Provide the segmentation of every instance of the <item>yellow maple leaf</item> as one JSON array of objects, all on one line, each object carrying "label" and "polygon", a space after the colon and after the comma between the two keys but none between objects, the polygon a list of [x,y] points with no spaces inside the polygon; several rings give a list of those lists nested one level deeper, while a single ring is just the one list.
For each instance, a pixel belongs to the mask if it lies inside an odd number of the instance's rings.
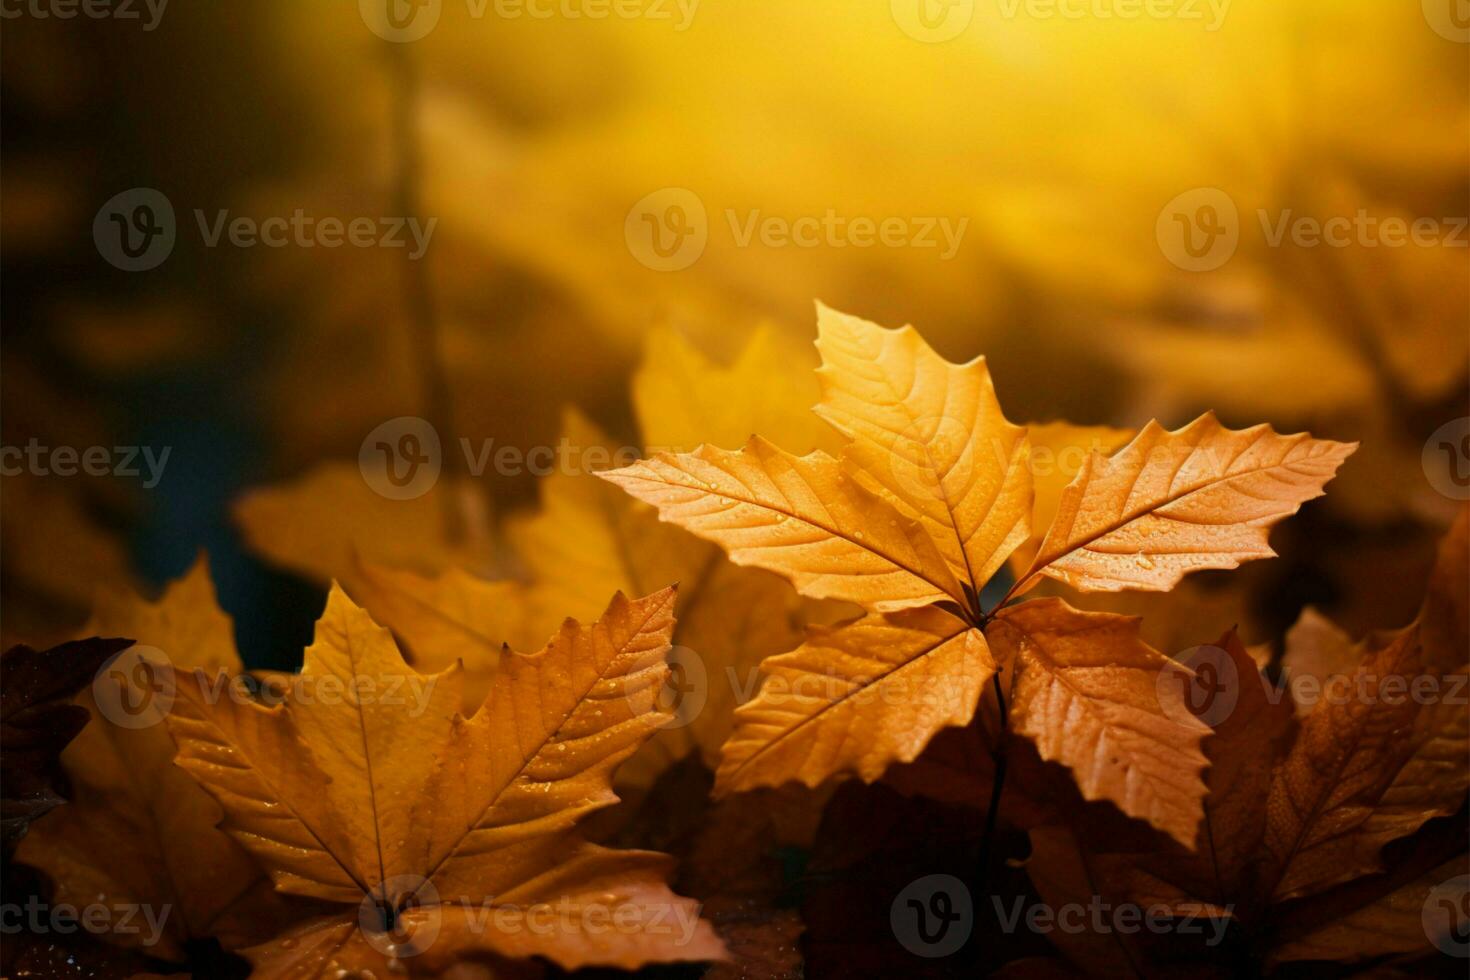
[{"label": "yellow maple leaf", "polygon": [[388,499],[375,491],[358,465],[328,462],[289,483],[252,490],[234,503],[234,516],[250,548],[276,564],[322,582],[337,580],[355,589],[363,562],[406,568],[430,575],[456,564],[485,571],[493,566],[493,553],[484,500],[472,482],[445,478],[421,497],[401,500]]},{"label": "yellow maple leaf", "polygon": [[729,366],[715,364],[676,330],[663,325],[649,332],[644,344],[643,358],[631,381],[631,394],[645,448],[685,452],[705,443],[728,448],[742,445],[753,433],[782,431],[784,443],[798,451],[832,447],[832,433],[808,411],[818,394],[810,348],[800,349],[767,324],[757,328]]}]

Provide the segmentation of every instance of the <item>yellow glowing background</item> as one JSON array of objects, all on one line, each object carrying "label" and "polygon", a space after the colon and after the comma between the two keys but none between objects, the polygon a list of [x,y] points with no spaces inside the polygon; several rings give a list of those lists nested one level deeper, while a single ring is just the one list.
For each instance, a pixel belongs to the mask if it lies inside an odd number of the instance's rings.
[{"label": "yellow glowing background", "polygon": [[[100,579],[175,575],[202,545],[237,570],[224,592],[237,611],[273,608],[235,536],[228,509],[241,492],[354,458],[365,433],[392,416],[435,414],[457,434],[530,446],[556,439],[567,404],[632,439],[628,381],[652,329],[671,328],[717,360],[732,358],[763,323],[800,359],[813,359],[814,299],[892,326],[911,321],[950,359],[986,354],[1012,418],[1134,426],[1153,416],[1174,426],[1211,407],[1236,426],[1257,422],[1365,444],[1324,505],[1358,563],[1421,563],[1451,504],[1427,482],[1420,456],[1431,431],[1467,413],[1467,174],[1470,170],[1470,49],[1454,3],[1360,0],[663,0],[445,0],[399,14],[439,18],[419,41],[383,41],[374,3],[254,0],[247,4],[169,5],[152,31],[137,23],[19,17],[5,22],[5,444],[173,441],[177,475],[152,495],[102,482],[6,477],[5,566],[12,622],[78,605]],[[194,215],[391,217],[408,204],[437,225],[420,266],[392,248],[209,247]],[[139,185],[162,190],[177,211],[178,246],[153,272],[124,274],[101,262],[89,234],[96,209],[115,193]],[[686,268],[663,272],[643,262],[635,234],[670,217],[636,206],[669,187],[687,192],[704,210],[705,250]],[[1357,216],[1433,221],[1433,244],[1271,242],[1280,221]],[[1217,267],[1181,269],[1167,235],[1179,215],[1198,218],[1202,187],[1231,202],[1238,245]],[[862,247],[822,229],[811,248],[743,231],[828,216],[890,227],[892,240]],[[534,478],[481,483],[484,512],[510,514],[536,498]],[[1352,569],[1303,599],[1350,605]]]}]

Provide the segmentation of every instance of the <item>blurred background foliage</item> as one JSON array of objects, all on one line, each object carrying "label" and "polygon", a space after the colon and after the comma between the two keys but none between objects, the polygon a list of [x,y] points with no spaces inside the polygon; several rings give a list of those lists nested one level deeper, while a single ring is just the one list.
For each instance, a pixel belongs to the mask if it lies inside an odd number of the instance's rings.
[{"label": "blurred background foliage", "polygon": [[[1433,32],[1417,4],[1359,0],[1233,0],[1218,31],[1198,21],[1005,18],[1005,5],[980,2],[966,31],[944,44],[919,43],[898,28],[887,0],[702,0],[686,31],[674,21],[501,18],[446,0],[438,28],[415,44],[389,45],[367,30],[355,3],[254,0],[247,4],[170,4],[156,31],[111,21],[6,20],[3,57],[3,443],[173,446],[164,480],[153,490],[114,478],[14,476],[3,479],[3,627],[7,640],[43,641],[78,624],[96,587],[175,578],[206,548],[249,664],[293,664],[325,593],[320,586],[245,549],[231,509],[244,492],[354,462],[363,436],[387,418],[427,414],[458,436],[524,447],[555,443],[569,404],[624,442],[638,443],[628,385],[652,331],[668,328],[717,361],[731,361],[762,325],[801,363],[811,355],[814,298],[890,326],[912,321],[951,360],[987,354],[1009,416],[1133,427],[1154,416],[1173,428],[1211,407],[1234,427],[1259,422],[1364,444],[1327,496],[1275,535],[1282,559],[1133,605],[1207,642],[1234,621],[1253,625],[1252,642],[1271,642],[1311,602],[1353,631],[1407,622],[1451,503],[1428,484],[1419,457],[1430,432],[1467,412],[1468,252],[1449,248],[1269,247],[1255,214],[1465,216],[1470,165],[1470,48]],[[206,248],[193,214],[396,216],[406,203],[438,222],[427,257],[415,268],[399,249]],[[961,249],[947,262],[934,249],[737,246],[723,215],[943,217],[969,221]],[[104,263],[91,242],[92,215],[114,193],[138,185],[163,190],[178,212],[179,243],[164,266],[130,275]],[[710,213],[710,246],[690,269],[662,274],[639,264],[623,237],[633,203],[664,186],[693,190]],[[1197,186],[1224,189],[1242,215],[1239,252],[1213,272],[1181,271],[1159,249],[1155,221],[1169,200]],[[476,528],[535,505],[539,481],[532,474],[465,481]],[[393,533],[377,515],[352,532],[364,538]],[[365,491],[324,483],[327,500]]]}]

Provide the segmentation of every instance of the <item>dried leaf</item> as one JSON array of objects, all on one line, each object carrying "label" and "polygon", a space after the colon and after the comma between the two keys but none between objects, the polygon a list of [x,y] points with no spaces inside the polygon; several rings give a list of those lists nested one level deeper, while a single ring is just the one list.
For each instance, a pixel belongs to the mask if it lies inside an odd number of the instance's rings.
[{"label": "dried leaf", "polygon": [[905,516],[918,520],[945,556],[955,576],[979,589],[1029,535],[1033,492],[1026,430],[1004,419],[984,357],[954,366],[934,352],[911,325],[893,331],[818,304],[818,347],[824,363],[818,372],[824,396],[815,410],[849,440],[844,461],[857,464],[869,484],[885,494]]},{"label": "dried leaf", "polygon": [[[1179,667],[1141,642],[1135,619],[1079,612],[1054,599],[984,612],[979,596],[989,577],[1031,533],[1031,453],[1024,429],[1003,419],[984,360],[954,366],[934,353],[910,326],[894,331],[818,306],[823,402],[815,409],[849,440],[840,457],[789,455],[757,436],[738,452],[704,446],[692,453],[661,455],[600,475],[658,508],[661,516],[723,546],[734,561],[783,573],[806,595],[855,601],[877,615],[845,629],[815,633],[806,645],[766,664],[777,686],[740,711],[720,770],[721,792],[797,779],[809,785],[852,771],[872,781],[891,763],[911,761],[940,730],[971,719],[988,675],[1015,667],[1013,728],[1038,742],[1043,757],[1072,767],[1087,799],[1109,799],[1191,847],[1202,811],[1202,725],[1159,684],[1163,673]],[[1196,540],[1165,529],[1155,545],[1132,547],[1128,566],[1156,572],[1142,584],[1166,589],[1192,568],[1233,566],[1241,556],[1266,554],[1264,527],[1315,494],[1353,447],[1276,434],[1263,426],[1236,434],[1208,416],[1175,434],[1152,424],[1111,461],[1094,454],[1060,497],[1057,517],[1019,591],[1045,573],[1088,587],[1121,588],[1121,552],[1098,561],[1095,554],[1124,536],[1147,537],[1168,523],[1192,522]],[[906,625],[890,614],[925,606],[957,623],[895,641],[880,633]],[[859,698],[858,692],[884,693],[903,670],[944,691],[937,701],[916,696]],[[997,652],[958,657],[954,635],[965,628],[982,631]],[[1054,426],[1047,438],[1073,441],[1081,430]],[[1080,631],[1104,643],[1092,649],[1069,635]],[[787,696],[799,680],[815,693]]]},{"label": "dried leaf", "polygon": [[1064,491],[1080,471],[1092,453],[1109,456],[1136,436],[1136,431],[1102,426],[1078,426],[1063,420],[1044,423],[1032,423],[1026,428],[1031,448],[1030,468],[1032,472],[1035,493],[1030,536],[1009,558],[1008,563],[1013,575],[1020,578],[1031,565],[1041,546],[1045,534],[1054,521]]},{"label": "dried leaf", "polygon": [[100,709],[90,688],[77,699],[93,720],[61,756],[74,793],[74,803],[35,827],[17,852],[17,860],[46,872],[56,887],[52,901],[82,908],[96,902],[137,907],[162,918],[160,935],[153,937],[148,929],[103,931],[100,938],[129,948],[157,939],[145,952],[166,961],[185,962],[188,942],[215,937],[228,949],[267,939],[296,913],[271,887],[267,878],[245,850],[216,828],[224,812],[194,780],[174,765],[175,745],[158,713],[168,680],[151,672],[168,670],[157,653],[178,668],[200,667],[236,677],[244,672],[234,648],[232,621],[218,608],[206,563],[202,558],[155,603],[111,592],[100,598],[88,630],[135,636],[143,659],[101,676],[98,683],[119,684],[120,692],[108,705],[141,705],[139,712],[121,719]]},{"label": "dried leaf", "polygon": [[1278,900],[1311,894],[1341,882],[1380,870],[1379,853],[1386,842],[1411,834],[1431,818],[1451,814],[1459,808],[1470,782],[1464,759],[1470,751],[1470,711],[1451,697],[1424,698],[1414,692],[1420,678],[1432,682],[1435,693],[1464,689],[1465,665],[1449,666],[1434,661],[1417,624],[1402,631],[1381,649],[1369,650],[1351,680],[1346,697],[1328,699],[1305,719],[1297,742],[1276,773],[1271,790],[1265,843],[1278,881],[1272,893]]},{"label": "dried leaf", "polygon": [[92,639],[64,643],[47,650],[38,650],[22,645],[10,648],[0,658],[0,758],[3,762],[4,793],[0,798],[0,837],[7,855],[11,847],[25,836],[30,823],[65,802],[58,790],[61,776],[60,753],[83,729],[89,719],[87,708],[71,703],[77,692],[92,681],[99,668],[115,655],[133,644],[130,639]]},{"label": "dried leaf", "polygon": [[[1315,691],[1328,690],[1335,680],[1353,672],[1363,656],[1349,635],[1314,607],[1303,608],[1297,621],[1286,634],[1282,668],[1292,685],[1308,684]],[[1321,701],[1296,701],[1296,712],[1303,717],[1311,712]]]},{"label": "dried leaf", "polygon": [[1185,670],[1141,641],[1136,618],[1075,610],[1056,598],[1041,599],[1001,610],[987,633],[1004,662],[1015,665],[1011,687],[1011,723],[1016,731],[1034,740],[1043,759],[1059,762],[1071,769],[1086,800],[1109,799],[1130,815],[1147,821],[1188,847],[1193,845],[1206,789],[1201,777],[1207,762],[1199,746],[1208,729],[1181,706],[1165,702],[1179,693],[1179,684],[1161,683],[1160,674]]},{"label": "dried leaf", "polygon": [[[335,959],[345,968],[384,969],[413,952],[430,968],[475,951],[518,958],[539,954],[568,969],[597,963],[632,968],[647,962],[719,958],[721,947],[705,925],[693,928],[680,943],[649,926],[655,907],[691,916],[694,908],[662,885],[666,861],[654,854],[608,851],[579,841],[572,828],[580,816],[616,801],[607,785],[612,769],[662,722],[655,698],[668,670],[663,662],[673,624],[673,590],[632,601],[617,596],[600,622],[587,628],[569,620],[547,648],[533,657],[503,650],[496,681],[484,705],[468,719],[461,714],[462,675],[456,667],[425,678],[405,666],[389,635],[334,588],[302,672],[302,681],[349,692],[340,699],[291,700],[277,708],[205,698],[210,678],[201,672],[183,680],[169,725],[180,746],[179,763],[219,800],[227,815],[223,827],[257,856],[280,890],[349,906],[341,914],[308,924],[268,945],[246,951],[262,976],[281,976]],[[576,913],[593,903],[630,908],[640,928],[599,935],[578,928],[579,914],[552,931],[476,926],[475,913],[561,902]],[[414,711],[370,694],[395,678],[419,692]],[[439,933],[431,949],[375,943],[389,929],[426,938],[431,924]],[[358,912],[365,902],[384,932],[359,931]]]},{"label": "dried leaf", "polygon": [[[1200,864],[1197,880],[1214,882],[1223,895],[1239,895],[1246,884],[1241,877],[1256,865],[1265,831],[1266,817],[1262,802],[1269,794],[1273,770],[1294,730],[1291,702],[1281,690],[1271,687],[1233,629],[1219,640],[1216,646],[1228,659],[1213,662],[1218,676],[1199,679],[1198,686],[1215,685],[1205,696],[1233,698],[1219,706],[1226,709],[1203,744],[1209,766],[1207,781],[1210,791],[1204,802],[1206,816],[1195,851],[1186,861]],[[1210,700],[1205,700],[1205,716],[1210,717]]]},{"label": "dried leaf", "polygon": [[766,660],[766,679],[758,697],[736,710],[736,734],[726,743],[715,790],[720,795],[797,780],[812,788],[837,772],[855,772],[869,783],[881,776],[890,764],[914,759],[938,729],[967,723],[995,666],[983,634],[946,612],[930,608],[873,616],[833,629],[813,629],[801,648]]},{"label": "dried leaf", "polygon": [[[1350,963],[1398,953],[1428,952],[1433,948],[1425,924],[1426,908],[1437,889],[1459,876],[1466,875],[1467,861],[1462,856],[1425,872],[1371,903],[1347,913],[1309,933],[1286,941],[1271,952],[1272,963],[1312,960]],[[1458,923],[1463,914],[1454,903],[1455,895],[1444,894],[1446,910]]]},{"label": "dried leaf", "polygon": [[1115,591],[1128,588],[1166,591],[1189,572],[1210,568],[1235,568],[1243,560],[1273,556],[1267,542],[1268,526],[1295,512],[1303,502],[1321,495],[1323,486],[1357,445],[1318,440],[1306,435],[1281,436],[1265,425],[1229,431],[1209,413],[1175,432],[1150,422],[1129,445],[1109,459],[1094,454],[1062,495],[1057,514],[1019,590],[1024,591],[1042,573],[1086,591]]},{"label": "dried leaf", "polygon": [[901,516],[895,505],[861,484],[846,464],[818,451],[798,458],[755,436],[741,451],[733,452],[706,446],[691,454],[659,454],[651,459],[600,475],[658,508],[662,517],[721,545],[737,564],[758,566],[783,574],[808,596],[850,600],[883,611],[919,606],[948,598],[964,603],[966,596],[949,565],[920,525]]},{"label": "dried leaf", "polygon": [[832,448],[833,434],[809,411],[819,393],[813,369],[817,366],[809,348],[787,341],[770,325],[757,328],[728,368],[713,363],[678,331],[665,326],[650,330],[644,344],[643,359],[630,385],[643,442],[652,451],[691,451],[703,443],[728,448],[742,446],[753,432],[782,432],[784,444],[799,452]]}]

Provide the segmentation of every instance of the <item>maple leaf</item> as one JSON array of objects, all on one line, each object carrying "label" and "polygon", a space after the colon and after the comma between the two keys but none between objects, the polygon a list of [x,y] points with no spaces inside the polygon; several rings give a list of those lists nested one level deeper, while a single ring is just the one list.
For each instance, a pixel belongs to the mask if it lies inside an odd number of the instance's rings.
[{"label": "maple leaf", "polygon": [[1178,664],[1143,643],[1135,618],[1080,611],[1055,598],[1041,599],[1000,610],[989,633],[1004,660],[1014,666],[1010,704],[1013,729],[1034,741],[1042,758],[1068,766],[1087,800],[1110,799],[1129,815],[1142,818],[1189,844],[1202,814],[1204,756],[1198,747],[1204,727],[1183,721],[1193,717],[1163,700],[1181,688],[1159,675],[1182,671]]},{"label": "maple leaf", "polygon": [[186,945],[192,940],[216,937],[227,950],[262,940],[299,913],[271,889],[269,881],[244,849],[215,827],[223,814],[216,802],[173,763],[176,749],[160,714],[168,705],[167,665],[223,671],[231,678],[245,673],[234,647],[232,622],[218,606],[203,557],[154,604],[114,590],[100,594],[85,632],[134,636],[140,645],[97,682],[116,686],[102,709],[92,688],[77,697],[79,708],[94,718],[60,758],[74,793],[74,803],[36,826],[17,851],[17,860],[46,872],[55,886],[53,901],[81,908],[99,901],[165,913],[156,937],[147,930],[106,930],[100,936],[110,943],[136,947],[149,942],[148,955],[176,962],[187,960]]},{"label": "maple leaf", "polygon": [[[479,704],[494,673],[502,643],[529,649],[555,630],[565,615],[587,620],[600,613],[611,593],[646,594],[672,582],[681,582],[677,620],[678,717],[617,772],[619,784],[646,787],[673,761],[697,750],[712,768],[730,731],[734,704],[752,686],[760,659],[793,646],[799,635],[795,624],[805,611],[789,585],[770,573],[735,567],[715,547],[657,519],[652,510],[584,472],[558,467],[540,482],[541,509],[507,519],[504,537],[526,580],[491,580],[482,576],[494,564],[487,534],[450,549],[435,511],[414,501],[372,504],[349,468],[323,468],[295,485],[257,491],[240,502],[236,513],[254,546],[274,560],[322,579],[336,578],[377,621],[395,631],[413,664],[431,673],[463,661],[468,703]],[[662,447],[685,446],[697,431],[707,440],[741,442],[756,425],[769,425],[815,443],[831,434],[807,409],[818,387],[809,365],[783,345],[770,328],[757,329],[731,366],[715,365],[673,329],[653,330],[632,387],[645,442]],[[595,449],[610,461],[620,448],[579,411],[564,411],[561,442],[589,462]],[[397,529],[386,542],[372,540],[384,524]]]},{"label": "maple leaf", "polygon": [[[774,685],[737,711],[737,728],[726,746],[716,793],[798,779],[809,785],[848,772],[871,781],[891,763],[912,761],[940,728],[970,721],[988,679],[1004,699],[999,672],[1011,667],[1016,730],[1035,740],[1043,758],[1070,767],[1088,799],[1107,799],[1191,845],[1200,813],[1203,725],[1164,704],[1160,673],[1178,668],[1140,641],[1137,619],[1073,610],[1057,599],[985,612],[978,598],[989,577],[1030,537],[1034,494],[1027,434],[1002,416],[984,358],[954,366],[932,351],[911,327],[892,331],[818,305],[823,400],[816,410],[848,440],[840,455],[791,456],[756,436],[738,453],[706,446],[687,454],[667,453],[600,475],[658,508],[661,517],[723,546],[734,561],[785,574],[804,594],[855,601],[875,613],[873,619],[812,637],[806,646],[767,662]],[[1085,586],[1164,588],[1195,568],[1230,566],[1268,553],[1265,528],[1317,493],[1353,447],[1256,429],[1232,433],[1208,416],[1173,434],[1152,423],[1110,461],[1094,453],[1060,496],[1055,519],[1014,595],[1045,573]],[[896,680],[925,680],[928,695],[883,696]],[[1079,645],[1069,634],[1087,635],[1096,646]],[[927,620],[907,611],[928,607]]]},{"label": "maple leaf", "polygon": [[1243,560],[1275,556],[1267,544],[1268,526],[1298,510],[1301,503],[1322,494],[1322,486],[1357,446],[1297,435],[1283,436],[1262,425],[1238,431],[1226,429],[1210,412],[1173,433],[1152,422],[1111,459],[1094,453],[1060,498],[1055,518],[1036,556],[1015,592],[1024,592],[1040,573],[1085,590],[1115,591],[1126,588],[1166,591],[1188,572],[1211,568],[1234,568]]},{"label": "maple leaf", "polygon": [[[664,660],[673,626],[673,589],[632,601],[617,595],[599,622],[586,628],[569,619],[545,649],[531,657],[503,649],[493,688],[477,711],[464,715],[459,667],[426,677],[407,667],[390,636],[334,586],[297,683],[312,696],[290,695],[278,706],[210,697],[211,679],[204,671],[182,679],[168,725],[179,745],[178,763],[218,800],[226,815],[222,827],[255,855],[280,891],[335,903],[342,911],[308,922],[267,944],[243,951],[262,976],[317,976],[329,969],[439,968],[466,955],[543,956],[566,968],[600,964],[631,968],[649,962],[720,958],[721,947],[690,901],[678,898],[663,884],[668,862],[659,854],[601,849],[580,839],[573,828],[579,817],[614,802],[609,775],[664,719],[654,700],[667,672]],[[560,908],[554,929],[532,928],[529,915]],[[586,926],[596,908],[621,926],[611,931]],[[687,926],[683,934],[659,927],[670,915]],[[387,696],[400,688],[414,693],[408,700]]]},{"label": "maple leaf", "polygon": [[[1323,700],[1309,712],[1266,678],[1233,632],[1220,640],[1217,666],[1234,697],[1233,707],[1215,721],[1205,747],[1211,763],[1200,842],[1195,850],[1125,827],[1074,820],[1070,830],[1055,824],[1033,834],[1032,875],[1039,884],[1088,869],[1090,894],[1145,905],[1155,903],[1235,922],[1245,951],[1263,962],[1310,960],[1355,961],[1383,955],[1431,952],[1422,916],[1429,893],[1464,869],[1464,827],[1433,819],[1461,813],[1470,779],[1463,762],[1470,749],[1470,717],[1459,694],[1470,666],[1470,634],[1465,621],[1469,513],[1464,511],[1443,543],[1418,618],[1402,631],[1371,636],[1356,647],[1357,659],[1340,687],[1323,687]],[[1056,937],[1075,959],[1121,942],[1135,961],[1131,976],[1150,953],[1119,936]],[[1315,634],[1296,630],[1295,642]]]},{"label": "maple leaf", "polygon": [[467,706],[482,703],[498,667],[499,651],[506,644],[518,649],[531,647],[555,631],[544,627],[528,599],[528,588],[520,582],[487,580],[455,566],[431,576],[409,570],[361,562],[353,597],[382,625],[391,629],[403,644],[407,660],[423,672],[438,673],[459,662],[465,671],[464,690]]},{"label": "maple leaf", "polygon": [[1046,530],[1053,522],[1066,487],[1075,477],[1093,452],[1108,456],[1135,437],[1136,431],[1105,426],[1080,426],[1064,421],[1028,424],[1028,436],[1031,446],[1031,465],[1035,494],[1030,538],[1011,554],[1007,564],[1014,576],[1020,578],[1034,561]]},{"label": "maple leaf", "polygon": [[640,433],[645,446],[668,450],[690,450],[703,443],[729,447],[743,444],[752,432],[780,431],[786,444],[801,451],[833,447],[833,433],[807,410],[819,394],[810,347],[797,346],[768,325],[759,326],[727,367],[714,363],[675,329],[662,325],[650,330],[645,340],[642,361],[633,376],[630,388]]},{"label": "maple leaf", "polygon": [[985,361],[980,357],[966,365],[952,365],[932,351],[911,325],[892,332],[819,305],[818,314],[823,399],[814,411],[849,439],[844,460],[853,464],[852,474],[883,490],[905,515],[919,520],[957,575],[977,591],[1029,535],[1033,491],[1026,428],[1010,424],[1002,414]]},{"label": "maple leaf", "polygon": [[1379,645],[1372,636],[1362,647],[1359,664],[1347,678],[1347,697],[1335,691],[1304,719],[1299,737],[1275,773],[1270,793],[1265,846],[1276,878],[1271,897],[1284,899],[1316,892],[1346,880],[1381,870],[1379,854],[1386,842],[1409,835],[1431,818],[1454,813],[1470,786],[1470,771],[1462,764],[1470,746],[1470,712],[1453,697],[1426,698],[1410,691],[1414,683],[1428,683],[1437,691],[1449,691],[1470,672],[1470,636],[1462,616],[1444,620],[1444,610],[1463,609],[1470,582],[1465,573],[1465,553],[1470,551],[1464,510],[1443,545],[1420,618]]},{"label": "maple leaf", "polygon": [[[872,615],[839,628],[814,628],[801,648],[767,659],[761,696],[740,710],[741,736],[728,743],[719,770],[721,793],[767,786],[772,769],[815,787],[836,770],[854,771],[868,781],[878,779],[893,760],[910,761],[922,750],[934,730],[968,722],[984,685],[996,668],[983,636],[958,618],[936,607],[925,607],[884,616]],[[750,738],[749,732],[769,732],[773,738]]]},{"label": "maple leaf", "polygon": [[100,667],[121,651],[132,645],[133,640],[92,638],[64,643],[43,651],[19,644],[0,655],[0,758],[3,762],[4,793],[0,798],[0,838],[6,853],[26,835],[31,823],[66,801],[58,790],[61,780],[60,752],[84,729],[90,717],[86,708],[71,702],[77,692],[90,683]]}]

